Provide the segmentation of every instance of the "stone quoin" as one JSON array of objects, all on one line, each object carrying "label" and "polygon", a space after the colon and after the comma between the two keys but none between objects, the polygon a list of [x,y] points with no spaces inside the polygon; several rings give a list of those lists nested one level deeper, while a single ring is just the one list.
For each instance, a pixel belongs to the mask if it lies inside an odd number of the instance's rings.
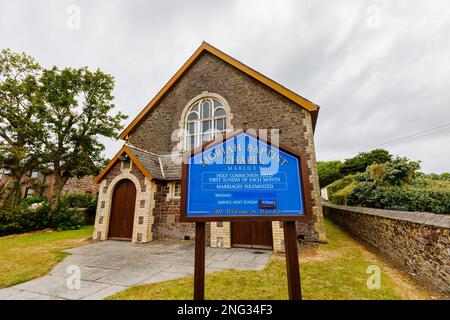
[{"label": "stone quoin", "polygon": [[[254,130],[267,130],[269,139],[274,129],[278,129],[280,143],[304,154],[310,191],[308,195],[312,206],[312,222],[296,222],[297,236],[306,241],[325,241],[325,236],[314,144],[314,132],[319,110],[317,105],[287,89],[208,44],[204,42],[172,78],[120,135],[125,142],[122,148],[96,178],[100,188],[94,234],[94,240],[125,239],[137,243],[144,243],[158,239],[193,239],[195,234],[195,224],[180,222],[181,176],[181,157],[183,152],[213,139],[215,134],[224,133],[243,128],[243,124]],[[211,247],[229,248],[233,246],[256,247],[251,239],[237,243],[232,239],[239,239],[239,233],[255,231],[270,241],[270,248],[276,251],[284,251],[283,225],[278,220],[255,226],[251,223],[217,222],[206,223],[206,239]]]}]

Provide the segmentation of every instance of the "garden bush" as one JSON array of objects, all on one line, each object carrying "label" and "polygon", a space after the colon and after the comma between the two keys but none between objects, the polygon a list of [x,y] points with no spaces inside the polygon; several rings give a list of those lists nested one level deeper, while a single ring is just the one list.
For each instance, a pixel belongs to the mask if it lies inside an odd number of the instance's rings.
[{"label": "garden bush", "polygon": [[346,159],[340,168],[340,172],[344,175],[352,174],[360,172],[365,172],[366,168],[370,165],[375,164],[386,163],[392,159],[392,155],[387,151],[383,149],[375,149],[368,152],[364,152],[360,153],[354,157],[349,159]]},{"label": "garden bush", "polygon": [[[61,197],[57,211],[51,211],[48,202],[45,198],[39,196],[29,197],[23,200],[18,208],[14,210],[0,210],[0,236],[17,233],[27,232],[51,228],[58,230],[69,230],[78,229],[87,222],[91,222],[95,217],[96,205],[97,201],[95,196],[91,194],[69,194]],[[80,210],[81,207],[86,210]]]},{"label": "garden bush", "polygon": [[334,182],[342,178],[343,178],[343,174],[340,171],[340,170],[342,166],[342,162],[340,161],[328,161],[326,162],[319,162],[317,163],[317,167],[319,178],[319,184],[321,188],[325,187]]},{"label": "garden bush", "polygon": [[334,204],[343,205],[361,206],[384,209],[411,211],[423,211],[432,212],[440,214],[450,214],[450,182],[447,178],[447,174],[437,175],[428,175],[415,172],[419,167],[419,163],[403,158],[396,158],[384,164],[373,164],[367,167],[365,172],[347,176],[333,183],[327,188],[329,201]]},{"label": "garden bush", "polygon": [[51,212],[50,217],[50,227],[59,231],[68,230],[72,230],[79,229],[85,222],[85,217],[82,211],[81,211],[76,208],[72,208],[64,204],[60,205],[55,212]]},{"label": "garden bush", "polygon": [[88,193],[78,193],[76,194],[67,194],[63,195],[60,199],[60,203],[61,203],[68,206],[72,208],[91,208],[96,206],[96,196],[92,194]]},{"label": "garden bush", "polygon": [[439,214],[450,214],[450,190],[442,189],[431,189],[419,188],[411,186],[402,187],[396,186],[380,186],[373,182],[362,182],[357,184],[348,194],[347,205],[362,206],[385,209],[432,212]]},{"label": "garden bush", "polygon": [[96,211],[97,203],[97,199],[95,195],[87,193],[80,193],[78,194],[67,194],[61,197],[60,201],[60,205],[64,206],[68,206],[70,208],[84,208],[83,212],[84,216],[84,224],[93,224],[95,220]]},{"label": "garden bush", "polygon": [[348,193],[352,190],[356,183],[355,175],[351,175],[337,181],[330,185],[327,189],[329,201],[335,204],[342,205],[346,205],[347,201]]},{"label": "garden bush", "polygon": [[15,211],[1,210],[0,213],[0,236],[16,233],[26,232],[44,229],[49,226],[49,206],[47,202],[43,200],[34,210],[32,204],[38,204],[38,202],[31,202],[34,200],[28,200],[27,202],[23,203]]}]

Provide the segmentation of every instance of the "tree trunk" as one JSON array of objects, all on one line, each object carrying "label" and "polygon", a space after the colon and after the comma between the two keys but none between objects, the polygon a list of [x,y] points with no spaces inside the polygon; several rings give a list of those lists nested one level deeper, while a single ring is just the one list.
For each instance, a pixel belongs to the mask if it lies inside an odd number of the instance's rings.
[{"label": "tree trunk", "polygon": [[68,179],[69,178],[64,177],[59,174],[55,173],[54,175],[55,179],[52,192],[51,195],[50,202],[50,206],[53,211],[57,209],[59,204],[59,200],[61,195],[62,190]]},{"label": "tree trunk", "polygon": [[19,206],[21,202],[22,198],[21,187],[21,179],[23,175],[20,170],[11,170],[11,175],[9,179],[3,187],[0,194],[0,198],[4,199],[3,206],[8,208],[13,209]]}]

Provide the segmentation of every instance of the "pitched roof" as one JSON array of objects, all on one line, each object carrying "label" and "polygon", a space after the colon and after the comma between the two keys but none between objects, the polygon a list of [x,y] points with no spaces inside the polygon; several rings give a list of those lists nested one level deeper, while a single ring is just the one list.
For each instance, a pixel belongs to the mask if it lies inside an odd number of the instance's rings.
[{"label": "pitched roof", "polygon": [[98,183],[102,181],[105,175],[114,165],[119,159],[120,156],[124,153],[126,153],[130,158],[133,162],[145,176],[151,179],[153,178],[149,171],[147,170],[126,145],[124,145],[117,153],[104,169],[99,173],[95,179],[95,182]]},{"label": "pitched roof", "polygon": [[151,179],[168,180],[181,180],[181,163],[176,162],[181,160],[181,155],[175,155],[175,159],[172,159],[172,154],[159,155],[137,148],[129,144],[125,144],[108,164],[95,179],[96,183],[101,182],[106,174],[119,159],[120,156],[125,152],[133,162],[145,176]]},{"label": "pitched roof", "polygon": [[127,136],[134,131],[139,124],[143,121],[149,112],[163,97],[166,93],[181,77],[198,59],[204,52],[208,52],[218,58],[222,60],[262,83],[312,113],[313,127],[315,127],[319,108],[319,106],[279,84],[235,59],[207,43],[203,42],[195,52],[175,74],[169,81],[147,105],[139,114],[125,129],[120,135],[120,139],[126,139]]},{"label": "pitched roof", "polygon": [[130,145],[126,145],[129,150],[134,154],[136,158],[150,174],[153,178],[160,179],[164,179],[164,176],[161,170],[161,165],[159,161],[159,156],[155,154],[148,152],[146,152]]},{"label": "pitched roof", "polygon": [[181,171],[182,165],[181,167],[182,156],[181,154],[175,155],[174,156],[176,158],[172,158],[173,156],[172,154],[165,154],[167,155],[162,155],[159,157],[162,165],[164,177],[165,180],[180,180],[182,172]]}]

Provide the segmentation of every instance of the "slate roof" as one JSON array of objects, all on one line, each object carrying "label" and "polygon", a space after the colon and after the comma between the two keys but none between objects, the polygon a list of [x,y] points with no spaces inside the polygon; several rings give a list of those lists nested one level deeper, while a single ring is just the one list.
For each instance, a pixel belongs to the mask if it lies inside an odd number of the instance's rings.
[{"label": "slate roof", "polygon": [[166,180],[180,180],[182,175],[181,170],[182,166],[181,163],[182,159],[181,155],[177,155],[173,156],[172,154],[168,154],[164,155],[161,155],[160,158],[163,168],[165,179]]},{"label": "slate roof", "polygon": [[159,155],[139,149],[131,145],[127,144],[126,146],[133,154],[147,171],[148,171],[153,178],[161,180],[181,180],[181,155],[176,155],[172,160],[172,154]]}]

